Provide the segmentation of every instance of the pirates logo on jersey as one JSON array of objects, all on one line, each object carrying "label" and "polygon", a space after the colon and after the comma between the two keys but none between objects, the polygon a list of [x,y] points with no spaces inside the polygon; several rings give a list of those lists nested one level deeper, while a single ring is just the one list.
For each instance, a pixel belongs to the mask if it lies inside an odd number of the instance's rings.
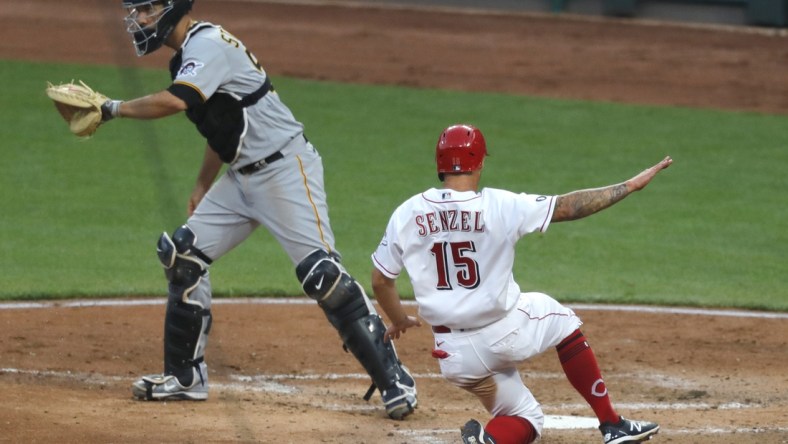
[{"label": "pirates logo on jersey", "polygon": [[183,64],[178,72],[178,77],[189,76],[196,76],[198,70],[204,66],[202,62],[190,61]]}]

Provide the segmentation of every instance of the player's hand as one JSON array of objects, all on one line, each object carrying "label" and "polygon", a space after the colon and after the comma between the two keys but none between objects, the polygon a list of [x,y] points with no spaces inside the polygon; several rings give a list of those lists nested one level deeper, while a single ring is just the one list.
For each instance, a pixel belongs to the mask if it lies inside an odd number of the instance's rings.
[{"label": "player's hand", "polygon": [[388,342],[392,339],[399,339],[401,335],[405,333],[408,328],[415,327],[419,327],[422,325],[421,321],[417,318],[413,316],[407,316],[404,320],[394,323],[390,326],[389,326],[384,334],[384,342]]},{"label": "player's hand", "polygon": [[644,188],[653,178],[658,172],[669,167],[673,161],[670,156],[666,156],[664,159],[655,165],[643,171],[634,177],[627,181],[627,187],[630,192],[638,191]]},{"label": "player's hand", "polygon": [[190,196],[188,203],[188,209],[187,207],[188,216],[192,215],[197,206],[201,201],[207,192],[209,188],[199,184],[195,186],[195,187]]}]

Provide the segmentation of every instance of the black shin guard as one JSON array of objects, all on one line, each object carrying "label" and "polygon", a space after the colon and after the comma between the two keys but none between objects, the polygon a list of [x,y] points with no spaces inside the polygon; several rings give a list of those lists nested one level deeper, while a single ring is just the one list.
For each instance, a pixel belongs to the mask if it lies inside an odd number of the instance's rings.
[{"label": "black shin guard", "polygon": [[[392,386],[400,379],[400,363],[391,342],[383,342],[383,335],[386,328],[379,315],[369,314],[354,321],[344,323],[342,327],[338,329],[341,338],[347,350],[351,352],[362,365],[370,376],[375,386],[382,390]],[[364,396],[367,400],[372,396],[372,389]]]},{"label": "black shin guard", "polygon": [[193,368],[198,367],[198,374],[201,374],[198,366],[202,362],[205,343],[210,330],[212,318],[210,310],[203,309],[200,305],[186,303],[172,298],[168,301],[165,318],[164,345],[164,374],[176,376],[182,385],[189,386],[193,380]]},{"label": "black shin guard", "polygon": [[164,340],[164,374],[176,376],[183,386],[190,386],[194,377],[193,367],[197,369],[197,374],[203,377],[199,367],[202,361],[212,318],[210,311],[199,302],[190,300],[189,295],[199,285],[212,260],[194,246],[197,237],[186,224],[176,230],[171,238],[164,232],[157,243],[157,253],[164,268],[165,276],[169,282],[168,291],[169,295],[165,317]]},{"label": "black shin guard", "polygon": [[[362,287],[354,280],[334,258],[324,251],[319,250],[311,254],[298,265],[296,272],[306,294],[316,300],[330,322],[338,331],[346,350],[351,352],[369,374],[375,386],[382,390],[392,386],[400,379],[400,363],[392,343],[383,341],[385,327],[379,315],[370,312]],[[366,399],[372,394],[368,393]]]}]

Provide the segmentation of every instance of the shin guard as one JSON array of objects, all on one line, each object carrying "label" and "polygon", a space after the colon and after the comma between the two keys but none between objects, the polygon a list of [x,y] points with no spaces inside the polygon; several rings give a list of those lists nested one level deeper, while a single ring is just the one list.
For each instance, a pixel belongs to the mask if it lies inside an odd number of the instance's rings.
[{"label": "shin guard", "polygon": [[[401,366],[392,343],[382,341],[386,328],[380,316],[370,311],[364,289],[344,269],[335,257],[321,250],[316,250],[301,262],[295,270],[306,294],[316,300],[330,322],[338,331],[346,350],[351,352],[369,374],[375,386],[382,390],[393,386],[400,378],[402,373]],[[364,398],[369,399],[372,389]]]},{"label": "shin guard", "polygon": [[195,247],[196,236],[186,224],[176,230],[171,238],[164,232],[157,243],[157,253],[164,268],[165,275],[169,283],[168,290],[169,294],[165,317],[164,340],[164,374],[176,376],[181,384],[187,386],[191,385],[194,377],[193,367],[197,369],[197,374],[202,378],[199,365],[203,360],[204,352],[211,324],[212,317],[209,309],[205,309],[204,305],[198,301],[190,300],[189,295],[200,283],[212,260]]},{"label": "shin guard", "polygon": [[187,386],[191,385],[194,375],[193,368],[197,368],[197,373],[202,377],[199,366],[203,359],[205,347],[207,343],[207,337],[210,331],[212,316],[209,310],[204,309],[200,303],[185,303],[179,300],[169,299],[165,317],[164,346],[164,374],[176,376],[181,384]]}]

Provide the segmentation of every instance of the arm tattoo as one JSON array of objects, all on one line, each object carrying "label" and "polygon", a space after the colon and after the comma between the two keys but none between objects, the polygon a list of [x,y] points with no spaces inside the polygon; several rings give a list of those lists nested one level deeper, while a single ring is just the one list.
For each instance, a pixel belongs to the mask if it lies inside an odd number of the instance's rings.
[{"label": "arm tattoo", "polygon": [[563,195],[558,196],[552,218],[553,222],[567,221],[579,219],[590,215],[609,207],[623,199],[630,193],[625,183],[622,183],[600,188],[574,191]]}]

